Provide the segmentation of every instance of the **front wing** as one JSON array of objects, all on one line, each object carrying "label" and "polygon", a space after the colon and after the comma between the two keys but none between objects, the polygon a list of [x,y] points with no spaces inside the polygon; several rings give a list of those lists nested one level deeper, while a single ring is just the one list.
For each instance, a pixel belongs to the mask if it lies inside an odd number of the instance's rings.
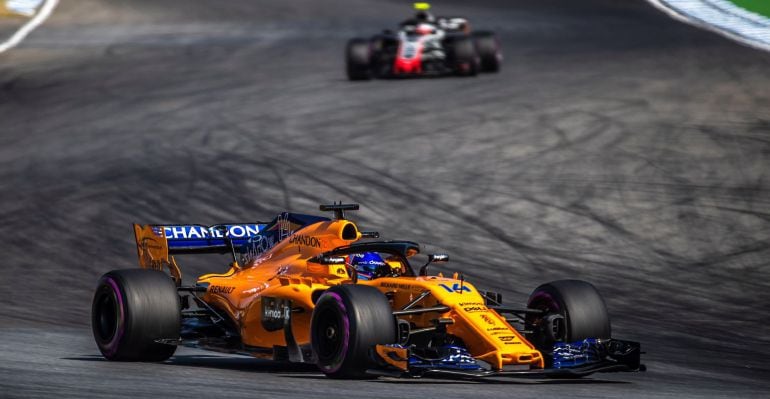
[{"label": "front wing", "polygon": [[[406,378],[419,378],[423,377],[461,379],[482,379],[492,377],[527,378],[533,379],[550,378],[578,378],[601,372],[624,372],[645,371],[646,367],[640,363],[641,350],[638,342],[610,339],[612,340],[587,340],[568,345],[560,345],[561,349],[570,345],[574,348],[581,348],[585,353],[573,357],[571,365],[564,365],[569,362],[562,362],[555,367],[540,369],[493,370],[479,365],[475,367],[469,366],[467,361],[456,361],[457,355],[453,356],[452,361],[439,360],[431,362],[416,361],[411,349],[388,345],[377,345],[372,354],[382,367],[366,370],[370,375]],[[583,358],[585,362],[575,361]]]}]

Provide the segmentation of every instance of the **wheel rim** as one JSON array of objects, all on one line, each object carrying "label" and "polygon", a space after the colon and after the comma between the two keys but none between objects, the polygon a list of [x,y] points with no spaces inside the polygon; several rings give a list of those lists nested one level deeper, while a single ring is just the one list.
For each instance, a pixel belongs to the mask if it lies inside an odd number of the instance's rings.
[{"label": "wheel rim", "polygon": [[[559,301],[547,292],[540,291],[534,294],[531,298],[528,305],[529,308],[542,310],[545,313],[538,315],[531,315],[526,318],[526,324],[536,327],[536,330],[543,328],[548,315],[558,314],[566,319],[568,316],[565,309],[562,308]],[[542,332],[532,336],[532,339],[538,347],[548,346],[554,344],[550,340],[546,338]],[[564,331],[565,338],[568,333],[565,329]]]},{"label": "wheel rim", "polygon": [[326,308],[318,315],[319,319],[316,340],[319,359],[325,362],[330,361],[339,356],[344,343],[344,337],[343,324],[339,313],[330,308]]},{"label": "wheel rim", "polygon": [[350,346],[350,321],[345,303],[340,295],[335,292],[327,292],[319,301],[320,305],[316,307],[313,317],[312,340],[313,349],[317,357],[317,364],[325,374],[333,374],[340,370],[345,362]]},{"label": "wheel rim", "polygon": [[559,302],[550,294],[546,292],[537,292],[530,301],[530,307],[538,309],[544,310],[548,313],[558,313],[564,315],[561,309]]}]

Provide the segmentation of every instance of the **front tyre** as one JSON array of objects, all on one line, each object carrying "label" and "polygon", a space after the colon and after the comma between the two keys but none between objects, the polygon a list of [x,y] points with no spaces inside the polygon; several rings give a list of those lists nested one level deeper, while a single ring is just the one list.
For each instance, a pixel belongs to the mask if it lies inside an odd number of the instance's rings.
[{"label": "front tyre", "polygon": [[528,315],[526,322],[528,330],[532,331],[527,337],[538,349],[547,353],[551,351],[555,342],[571,342],[580,341],[588,338],[609,339],[611,335],[610,321],[604,300],[594,286],[587,282],[579,280],[559,280],[540,285],[535,289],[529,298],[527,307],[544,311],[542,315]]},{"label": "front tyre", "polygon": [[378,344],[391,344],[396,342],[396,322],[390,305],[385,296],[376,288],[360,285],[341,285],[330,288],[319,298],[313,311],[311,323],[311,344],[319,368],[327,377],[352,379],[369,378],[365,371],[375,365],[370,354],[371,348]]},{"label": "front tyre", "polygon": [[352,81],[367,80],[371,79],[371,53],[370,44],[368,40],[357,38],[349,40],[346,49],[346,68],[348,79]]},{"label": "front tyre", "polygon": [[125,361],[163,361],[172,356],[177,346],[155,342],[160,339],[175,339],[179,337],[181,318],[179,297],[174,283],[168,275],[159,271],[144,269],[127,269],[108,272],[100,278],[92,303],[92,329],[95,340],[100,351],[108,360]]}]

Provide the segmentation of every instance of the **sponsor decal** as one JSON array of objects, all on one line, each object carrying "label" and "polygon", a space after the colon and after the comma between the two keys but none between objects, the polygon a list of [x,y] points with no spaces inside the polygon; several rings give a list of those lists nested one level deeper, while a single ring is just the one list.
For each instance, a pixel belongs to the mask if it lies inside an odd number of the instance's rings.
[{"label": "sponsor decal", "polygon": [[266,309],[263,315],[264,320],[265,319],[279,319],[283,320],[286,316],[287,311],[289,309],[285,308],[283,310],[279,309]]},{"label": "sponsor decal", "polygon": [[414,58],[417,53],[419,48],[419,44],[418,43],[410,42],[403,42],[402,53],[402,57],[406,59],[410,59]]},{"label": "sponsor decal", "polygon": [[[224,238],[226,234],[217,226],[210,226],[210,227],[191,225],[174,225],[170,226],[163,226],[162,228],[166,238],[170,240],[188,239]],[[261,229],[261,225],[255,224],[240,224],[236,225],[228,225],[224,226],[228,235],[232,238],[246,238],[256,236]]]},{"label": "sponsor decal", "polygon": [[484,312],[488,310],[485,306],[471,306],[469,307],[465,307],[462,309],[466,312],[472,313],[475,312]]},{"label": "sponsor decal", "polygon": [[383,261],[371,260],[367,261],[361,262],[357,262],[357,264],[362,265],[360,264],[373,265],[380,266],[384,266],[387,264]]},{"label": "sponsor decal", "polygon": [[315,237],[299,234],[295,234],[290,238],[289,243],[294,244],[310,247],[319,248],[321,247],[320,241]]},{"label": "sponsor decal", "polygon": [[271,297],[263,297],[262,302],[262,316],[261,325],[268,331],[276,331],[284,328],[285,322],[290,322],[291,316],[291,300]]},{"label": "sponsor decal", "polygon": [[507,332],[511,331],[508,328],[504,327],[489,327],[491,328],[487,328],[486,331],[503,331]]},{"label": "sponsor decal", "polygon": [[265,252],[275,245],[275,236],[269,236],[257,235],[248,239],[247,243],[242,246],[241,250],[242,254],[240,263],[243,265],[250,265]]},{"label": "sponsor decal", "polygon": [[276,272],[276,276],[283,276],[288,274],[290,269],[290,266],[288,265],[283,265],[279,267]]},{"label": "sponsor decal", "polygon": [[495,321],[489,316],[486,314],[482,314],[481,317],[485,322],[491,325],[496,325]]},{"label": "sponsor decal", "polygon": [[236,287],[229,286],[225,286],[213,285],[209,287],[208,293],[215,294],[230,294],[235,288]]},{"label": "sponsor decal", "polygon": [[147,237],[145,237],[141,239],[141,243],[140,245],[143,250],[158,250],[163,249],[162,243],[161,245],[158,240],[153,238]]},{"label": "sponsor decal", "polygon": [[466,286],[459,283],[454,283],[452,287],[450,287],[445,284],[438,284],[448,292],[452,293],[457,292],[459,293],[464,291],[471,292],[472,292],[471,289]]},{"label": "sponsor decal", "polygon": [[285,212],[278,216],[275,225],[270,228],[270,231],[277,231],[277,237],[279,242],[286,238],[292,235],[297,230],[303,227],[303,225],[296,223],[291,222],[289,218],[289,214]]},{"label": "sponsor decal", "polygon": [[458,305],[461,306],[483,306],[486,304],[479,302],[459,302]]},{"label": "sponsor decal", "polygon": [[414,286],[407,284],[387,283],[385,282],[380,284],[381,287],[392,288],[408,290],[411,290]]},{"label": "sponsor decal", "polygon": [[163,256],[157,253],[165,248],[160,242],[159,239],[149,237],[145,237],[141,239],[139,246],[141,250],[139,251],[140,261],[141,264],[157,270],[162,270],[167,263],[167,259],[163,258],[156,258],[153,256]]},{"label": "sponsor decal", "polygon": [[499,336],[498,339],[503,342],[512,343],[520,343],[516,341],[516,337],[512,335],[507,335],[505,336]]}]

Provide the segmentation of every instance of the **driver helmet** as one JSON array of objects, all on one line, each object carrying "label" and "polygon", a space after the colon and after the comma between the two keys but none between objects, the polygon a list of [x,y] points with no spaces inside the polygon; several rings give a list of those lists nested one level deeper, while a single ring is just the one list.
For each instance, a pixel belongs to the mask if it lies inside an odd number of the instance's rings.
[{"label": "driver helmet", "polygon": [[356,269],[359,279],[364,280],[370,280],[376,277],[376,271],[380,268],[387,267],[387,264],[378,253],[371,252],[357,254],[351,255],[351,265]]},{"label": "driver helmet", "polygon": [[416,26],[415,32],[418,34],[422,35],[426,35],[434,33],[435,29],[431,24],[421,23]]},{"label": "driver helmet", "polygon": [[435,17],[430,13],[426,11],[418,11],[415,15],[415,19],[420,22],[428,22],[430,23],[435,22]]}]

